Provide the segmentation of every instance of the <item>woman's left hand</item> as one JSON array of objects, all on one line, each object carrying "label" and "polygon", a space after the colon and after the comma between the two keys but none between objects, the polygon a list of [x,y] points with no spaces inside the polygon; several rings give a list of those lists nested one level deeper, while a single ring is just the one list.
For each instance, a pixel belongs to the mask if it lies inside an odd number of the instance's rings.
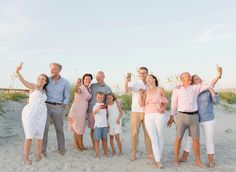
[{"label": "woman's left hand", "polygon": [[118,117],[116,121],[117,124],[120,124],[120,118]]}]

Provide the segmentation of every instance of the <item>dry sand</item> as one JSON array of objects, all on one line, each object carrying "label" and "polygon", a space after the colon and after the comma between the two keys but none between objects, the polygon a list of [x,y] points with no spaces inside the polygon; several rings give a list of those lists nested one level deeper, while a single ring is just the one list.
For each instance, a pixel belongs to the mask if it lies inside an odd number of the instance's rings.
[{"label": "dry sand", "polygon": [[[154,168],[151,161],[146,159],[146,156],[143,137],[143,130],[140,131],[140,140],[138,156],[136,161],[132,162],[129,160],[130,152],[130,129],[129,122],[127,123],[121,136],[124,154],[121,156],[101,157],[101,159],[94,159],[95,152],[91,149],[81,152],[74,150],[71,143],[72,137],[70,132],[67,127],[66,117],[65,119],[64,128],[66,143],[66,154],[63,156],[59,155],[57,151],[57,145],[55,131],[53,126],[50,127],[48,149],[48,158],[44,157],[40,162],[36,162],[34,158],[34,147],[32,147],[31,154],[31,158],[33,161],[33,165],[27,166],[23,164],[22,156],[23,152],[22,145],[24,138],[24,134],[21,122],[21,111],[23,107],[23,103],[13,102],[6,102],[3,104],[5,113],[0,114],[0,171],[6,172],[17,171],[35,171],[39,172],[56,171],[74,172],[72,171],[95,172],[106,172],[110,171],[115,172],[150,172],[160,170],[155,168]],[[198,171],[222,171],[231,172],[236,171],[235,165],[236,161],[236,110],[227,111],[221,106],[215,107],[216,123],[215,137],[216,165],[216,169],[201,169],[194,166],[194,162],[193,151],[190,154],[188,162],[180,164],[180,167],[173,167],[171,164],[173,157],[173,145],[175,137],[175,127],[166,129],[165,134],[165,143],[163,157],[163,163],[165,167],[162,171],[183,171],[187,172]],[[201,139],[201,158],[204,163],[207,163],[207,155],[206,155],[204,139]],[[87,147],[91,147],[88,128],[85,133],[84,142]]]}]

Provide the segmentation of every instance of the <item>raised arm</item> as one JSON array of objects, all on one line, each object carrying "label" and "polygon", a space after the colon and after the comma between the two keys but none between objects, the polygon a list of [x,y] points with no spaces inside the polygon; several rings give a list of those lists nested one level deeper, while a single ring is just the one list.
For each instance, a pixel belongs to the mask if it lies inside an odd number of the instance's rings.
[{"label": "raised arm", "polygon": [[125,91],[126,93],[130,93],[132,90],[130,86],[129,88],[129,84],[131,80],[131,78],[125,78]]},{"label": "raised arm", "polygon": [[219,93],[218,95],[212,88],[209,88],[208,91],[210,92],[213,103],[215,104],[219,103],[220,99]]},{"label": "raised arm", "polygon": [[222,67],[221,67],[217,65],[217,70],[218,74],[217,77],[212,80],[212,84],[215,85],[222,76]]},{"label": "raised arm", "polygon": [[20,71],[22,68],[22,64],[20,65],[16,68],[16,73],[20,81],[23,85],[31,90],[37,89],[35,88],[38,87],[34,84],[25,80],[23,76],[21,75]]},{"label": "raised arm", "polygon": [[81,84],[81,80],[79,79],[78,79],[75,86],[75,92],[79,94],[83,93],[82,92],[81,87],[80,89]]}]

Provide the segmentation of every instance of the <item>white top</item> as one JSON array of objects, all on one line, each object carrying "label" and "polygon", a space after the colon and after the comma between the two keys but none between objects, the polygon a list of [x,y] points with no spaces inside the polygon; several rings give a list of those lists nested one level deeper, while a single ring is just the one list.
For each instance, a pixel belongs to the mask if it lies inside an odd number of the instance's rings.
[{"label": "white top", "polygon": [[47,98],[46,94],[45,93],[41,93],[39,90],[35,89],[34,91],[30,93],[29,99],[29,103],[23,108],[22,115],[22,121],[26,139],[30,139],[34,138],[43,139],[44,131],[46,123],[47,115],[47,108],[45,102]]},{"label": "white top", "polygon": [[116,124],[116,121],[119,116],[120,113],[116,103],[115,101],[112,105],[108,105],[108,121],[109,125],[113,125]]},{"label": "white top", "polygon": [[[107,111],[106,109],[102,109],[94,115],[95,122],[94,127],[94,128],[97,127],[108,127],[107,118]],[[93,108],[93,111],[99,107],[99,106],[105,104],[103,103],[96,103]]]},{"label": "white top", "polygon": [[138,92],[141,88],[142,89],[146,90],[147,89],[147,85],[143,83],[143,81],[141,80],[139,80],[134,82],[130,82],[129,81],[128,86],[132,91],[132,102],[131,111],[134,112],[144,112],[144,108],[142,107],[140,107],[139,102],[139,97],[140,97]]}]

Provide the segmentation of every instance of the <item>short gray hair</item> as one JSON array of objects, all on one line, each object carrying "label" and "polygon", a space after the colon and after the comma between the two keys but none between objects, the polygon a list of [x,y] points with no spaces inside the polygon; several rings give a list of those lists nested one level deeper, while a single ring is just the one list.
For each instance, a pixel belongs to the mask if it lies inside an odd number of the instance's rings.
[{"label": "short gray hair", "polygon": [[50,64],[50,66],[55,65],[61,70],[62,70],[62,65],[58,63],[53,62],[53,63]]}]

